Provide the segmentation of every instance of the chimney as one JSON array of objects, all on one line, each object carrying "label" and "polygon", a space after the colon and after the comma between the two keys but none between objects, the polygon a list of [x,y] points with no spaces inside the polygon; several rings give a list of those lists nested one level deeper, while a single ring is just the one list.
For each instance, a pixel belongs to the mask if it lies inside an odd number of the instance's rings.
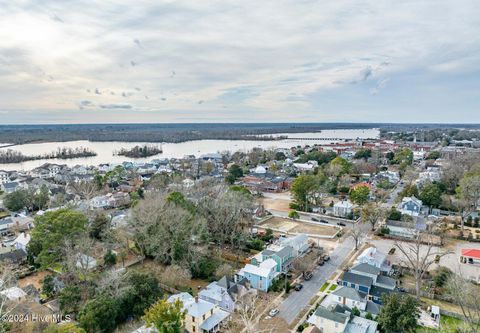
[{"label": "chimney", "polygon": [[195,303],[198,303],[198,296],[199,295],[195,296]]}]

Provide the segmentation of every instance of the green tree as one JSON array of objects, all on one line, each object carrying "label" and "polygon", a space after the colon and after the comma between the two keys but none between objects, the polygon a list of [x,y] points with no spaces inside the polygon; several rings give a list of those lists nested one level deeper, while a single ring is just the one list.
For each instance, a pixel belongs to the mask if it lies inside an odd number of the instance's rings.
[{"label": "green tree", "polygon": [[318,187],[318,180],[314,175],[302,174],[295,179],[292,184],[290,189],[295,201],[299,204],[301,209],[306,210],[308,209],[308,205],[310,197],[313,193]]},{"label": "green tree", "polygon": [[86,302],[86,303],[79,313],[78,317],[78,321],[81,327],[88,333],[104,333],[112,331],[115,327],[117,323],[118,311],[118,306],[116,302],[112,297],[105,295],[101,295],[97,297]]},{"label": "green tree", "polygon": [[354,156],[354,159],[362,159],[362,158],[366,160],[371,157],[372,153],[371,149],[361,149],[356,152]]},{"label": "green tree", "polygon": [[339,175],[338,176],[349,173],[351,169],[351,163],[349,162],[345,159],[339,156],[338,156],[335,158],[330,162],[331,166],[338,166],[340,171]]},{"label": "green tree", "polygon": [[294,219],[298,219],[300,217],[299,213],[295,210],[291,210],[290,212],[289,210],[288,216],[289,218]]},{"label": "green tree", "polygon": [[42,287],[42,293],[46,295],[48,297],[52,297],[55,293],[54,277],[51,275],[46,275],[43,280]]},{"label": "green tree", "polygon": [[62,259],[62,252],[67,240],[73,241],[82,233],[86,230],[87,223],[87,219],[82,213],[69,209],[62,209],[48,212],[43,215],[35,217],[35,227],[31,234],[31,241],[29,245],[29,252],[36,258],[36,262],[40,264],[42,267],[46,268]]},{"label": "green tree", "polygon": [[143,315],[146,309],[150,307],[162,294],[157,278],[154,275],[144,272],[133,271],[128,273],[124,283],[126,289],[118,301],[120,317],[124,319],[129,315],[136,317]]},{"label": "green tree", "polygon": [[400,193],[400,197],[409,197],[414,196],[418,198],[419,197],[419,193],[418,188],[415,184],[412,184],[405,186],[403,190]]},{"label": "green tree", "polygon": [[79,287],[75,284],[69,284],[61,290],[58,297],[59,299],[59,303],[60,309],[63,314],[67,314],[74,313],[78,311],[81,300],[81,291]]},{"label": "green tree", "polygon": [[413,152],[408,148],[404,148],[400,150],[395,154],[395,155],[392,162],[395,164],[400,164],[404,163],[407,166],[412,164],[413,162]]},{"label": "green tree", "polygon": [[399,221],[401,220],[402,216],[401,212],[399,211],[394,207],[392,207],[389,211],[387,217],[388,220]]},{"label": "green tree", "polygon": [[435,160],[441,157],[441,153],[438,151],[432,151],[427,155],[427,159],[431,160],[431,159]]},{"label": "green tree", "polygon": [[377,321],[383,330],[387,333],[410,332],[415,332],[417,325],[417,319],[419,315],[418,304],[416,299],[408,295],[401,295],[397,293],[390,293],[382,295],[382,306],[378,315]]},{"label": "green tree", "polygon": [[84,329],[80,327],[75,326],[73,323],[66,323],[64,324],[53,324],[49,326],[44,330],[43,329],[43,333],[86,333]]},{"label": "green tree", "polygon": [[27,207],[29,203],[27,195],[28,195],[27,191],[25,190],[17,190],[13,192],[6,195],[4,199],[4,203],[5,207],[11,211],[19,211]]},{"label": "green tree", "polygon": [[231,184],[232,184],[239,178],[243,176],[243,171],[239,165],[235,164],[234,164],[229,167],[228,174],[226,177],[226,181]]},{"label": "green tree", "polygon": [[359,205],[363,205],[367,202],[369,197],[370,191],[369,187],[365,185],[360,185],[350,190],[350,200],[355,203]]},{"label": "green tree", "polygon": [[108,228],[110,223],[110,220],[105,213],[99,213],[95,215],[95,216],[89,227],[89,233],[90,237],[100,240],[104,238],[103,237]]},{"label": "green tree", "polygon": [[280,161],[282,161],[286,159],[286,155],[282,152],[276,152],[275,155],[275,160]]},{"label": "green tree", "polygon": [[426,184],[422,189],[419,196],[423,203],[430,207],[439,207],[442,203],[442,192],[439,186],[438,185],[434,183],[429,183],[431,184]]},{"label": "green tree", "polygon": [[117,258],[116,254],[114,253],[109,249],[108,250],[104,256],[104,264],[108,266],[112,266],[116,264]]},{"label": "green tree", "polygon": [[46,185],[42,185],[38,192],[33,195],[33,201],[34,209],[37,210],[42,210],[46,208],[47,208],[50,199],[49,198],[49,191]]},{"label": "green tree", "polygon": [[186,310],[183,310],[183,304],[181,300],[177,299],[174,303],[170,303],[165,300],[160,300],[147,310],[143,318],[145,322],[147,327],[154,327],[160,333],[179,333],[183,332],[183,325],[185,318],[186,314]]}]

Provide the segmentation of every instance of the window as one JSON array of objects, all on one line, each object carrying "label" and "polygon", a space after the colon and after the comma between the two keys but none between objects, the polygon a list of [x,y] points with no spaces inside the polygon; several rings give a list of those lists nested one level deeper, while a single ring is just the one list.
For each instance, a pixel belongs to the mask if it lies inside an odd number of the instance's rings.
[{"label": "window", "polygon": [[335,328],[338,328],[338,323],[335,323]]},{"label": "window", "polygon": [[195,318],[196,317],[192,316],[192,322],[195,322]]},{"label": "window", "polygon": [[202,317],[203,322],[205,319],[205,313]]},{"label": "window", "polygon": [[195,332],[196,330],[195,326],[192,326],[192,332]]}]

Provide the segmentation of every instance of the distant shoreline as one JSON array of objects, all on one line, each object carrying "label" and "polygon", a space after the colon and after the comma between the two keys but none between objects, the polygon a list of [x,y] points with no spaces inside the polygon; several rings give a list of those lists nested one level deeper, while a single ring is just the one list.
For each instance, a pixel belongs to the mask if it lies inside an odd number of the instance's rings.
[{"label": "distant shoreline", "polygon": [[[405,124],[371,123],[219,123],[171,124],[77,124],[55,125],[0,125],[0,142],[8,143],[12,146],[19,144],[75,141],[86,140],[93,142],[107,142],[111,141],[126,142],[171,143],[178,143],[199,140],[279,140],[273,135],[282,133],[320,132],[324,130],[357,130],[380,129],[382,133],[388,131],[423,130],[445,128],[462,128],[468,130],[480,130],[480,124]],[[269,134],[273,137],[265,136]]]}]

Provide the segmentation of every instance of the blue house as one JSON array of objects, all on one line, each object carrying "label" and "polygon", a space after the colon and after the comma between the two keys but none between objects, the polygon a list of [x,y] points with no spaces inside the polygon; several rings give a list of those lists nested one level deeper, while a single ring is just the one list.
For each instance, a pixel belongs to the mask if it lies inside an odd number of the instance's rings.
[{"label": "blue house", "polygon": [[278,274],[276,271],[277,263],[272,259],[268,259],[262,262],[259,266],[248,264],[236,274],[240,278],[246,278],[250,283],[251,287],[260,290],[267,292],[269,288],[272,284],[273,280]]},{"label": "blue house", "polygon": [[350,272],[345,272],[338,284],[341,285],[345,286],[350,287],[358,291],[368,294],[370,293],[370,290],[373,284],[373,279],[370,277],[357,274]]}]

